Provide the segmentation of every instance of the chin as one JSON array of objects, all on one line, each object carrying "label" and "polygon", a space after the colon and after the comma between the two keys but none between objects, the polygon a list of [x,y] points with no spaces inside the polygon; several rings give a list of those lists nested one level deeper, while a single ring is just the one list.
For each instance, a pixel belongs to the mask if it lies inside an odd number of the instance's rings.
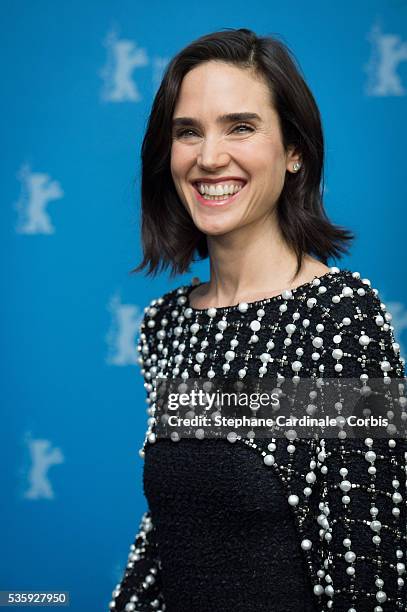
[{"label": "chin", "polygon": [[222,222],[220,220],[216,222],[215,221],[209,222],[198,222],[200,223],[195,222],[196,227],[203,233],[209,236],[213,236],[225,234],[237,228],[237,224]]}]

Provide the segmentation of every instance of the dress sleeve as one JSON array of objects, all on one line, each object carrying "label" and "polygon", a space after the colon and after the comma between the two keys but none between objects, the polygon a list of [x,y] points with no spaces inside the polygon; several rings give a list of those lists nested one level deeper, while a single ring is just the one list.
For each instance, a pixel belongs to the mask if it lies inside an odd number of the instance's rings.
[{"label": "dress sleeve", "polygon": [[153,610],[156,612],[165,611],[165,604],[161,589],[161,567],[157,547],[156,532],[149,509],[142,516],[138,531],[130,548],[127,565],[122,579],[113,592],[113,598],[109,605],[109,609],[118,612],[148,612]]},{"label": "dress sleeve", "polygon": [[[350,290],[332,317],[333,328],[329,354],[334,356],[328,376],[340,375],[360,381],[400,379],[398,401],[392,402],[389,410],[397,412],[395,420],[403,426],[397,436],[352,438],[343,440],[329,439],[324,440],[324,457],[318,467],[323,470],[326,519],[324,528],[320,534],[324,551],[324,562],[318,593],[328,606],[338,611],[371,610],[377,612],[405,612],[406,592],[406,489],[407,443],[404,434],[406,425],[405,370],[391,323],[392,317],[376,290],[361,285],[353,287],[353,295]],[[339,352],[337,342],[341,336]],[[339,362],[341,368],[333,370]]]},{"label": "dress sleeve", "polygon": [[[161,570],[161,564],[158,550],[156,530],[149,507],[142,516],[139,528],[130,547],[127,565],[120,583],[116,587],[112,594],[112,600],[109,605],[109,609],[115,612],[148,612],[153,610],[157,612],[164,612],[166,608],[162,591]],[[137,349],[139,354],[139,363],[147,392],[149,395],[150,377],[148,371],[152,355],[154,351],[154,340],[155,336],[154,329],[147,324],[147,314],[150,314],[152,309],[156,310],[154,301],[145,310],[141,323]]]}]

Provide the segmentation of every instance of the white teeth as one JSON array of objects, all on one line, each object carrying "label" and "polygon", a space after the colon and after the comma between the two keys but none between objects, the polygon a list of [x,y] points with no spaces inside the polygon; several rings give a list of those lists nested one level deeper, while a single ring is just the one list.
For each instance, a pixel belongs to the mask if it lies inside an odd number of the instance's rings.
[{"label": "white teeth", "polygon": [[200,183],[198,187],[199,192],[203,195],[217,196],[221,196],[230,194],[234,194],[241,190],[244,185],[230,184],[229,185],[225,184],[208,184]]}]

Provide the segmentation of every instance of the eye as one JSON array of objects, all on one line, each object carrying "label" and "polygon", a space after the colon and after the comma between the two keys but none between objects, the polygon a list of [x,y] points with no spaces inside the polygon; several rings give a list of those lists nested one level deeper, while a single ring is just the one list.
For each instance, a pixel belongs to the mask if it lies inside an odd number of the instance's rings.
[{"label": "eye", "polygon": [[243,128],[250,131],[254,131],[252,127],[248,125],[244,124],[240,124],[236,126],[233,131],[234,131],[240,128]]},{"label": "eye", "polygon": [[175,137],[180,138],[184,136],[189,132],[190,132],[194,134],[196,133],[191,129],[182,129],[176,132],[175,133]]},{"label": "eye", "polygon": [[[175,134],[175,138],[180,138],[187,137],[188,134],[196,135],[196,133],[193,129],[187,128],[186,128],[178,130]],[[232,131],[234,132],[237,130],[242,128],[251,132],[255,131],[252,127],[246,124],[240,124],[236,126],[235,126]],[[241,133],[243,132],[239,132],[237,133]]]}]

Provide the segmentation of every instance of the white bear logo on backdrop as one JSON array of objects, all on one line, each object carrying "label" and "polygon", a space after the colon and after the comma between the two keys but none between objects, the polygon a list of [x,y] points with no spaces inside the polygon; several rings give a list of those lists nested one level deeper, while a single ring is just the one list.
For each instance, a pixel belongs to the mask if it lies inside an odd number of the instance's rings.
[{"label": "white bear logo on backdrop", "polygon": [[16,228],[16,233],[29,234],[51,234],[55,233],[55,228],[52,224],[47,208],[48,204],[52,201],[63,198],[64,194],[59,182],[52,179],[47,173],[32,172],[28,165],[23,165],[17,175],[21,183],[21,190],[19,199],[15,205],[15,207],[19,214],[19,218]]},{"label": "white bear logo on backdrop", "polygon": [[109,354],[105,361],[110,365],[122,366],[138,364],[137,337],[141,323],[143,314],[142,310],[137,305],[131,304],[123,304],[119,295],[115,295],[110,301],[108,308],[112,315],[112,321],[111,326],[106,336],[106,341],[109,348]]},{"label": "white bear logo on backdrop", "polygon": [[27,443],[29,449],[31,464],[27,476],[29,484],[29,488],[24,492],[23,497],[30,499],[54,499],[55,495],[48,476],[48,472],[51,466],[64,463],[64,456],[60,448],[56,447],[52,447],[51,441],[46,439],[29,439]]},{"label": "white bear logo on backdrop", "polygon": [[400,36],[396,34],[383,34],[379,25],[375,25],[369,34],[368,37],[372,45],[372,54],[369,63],[364,67],[368,75],[368,82],[366,88],[366,94],[369,96],[403,96],[407,94],[400,77],[397,73],[397,69],[400,63],[407,60],[407,42],[402,41]]},{"label": "white bear logo on backdrop", "polygon": [[135,68],[143,67],[149,64],[148,58],[144,49],[138,48],[136,43],[131,40],[118,38],[118,34],[114,31],[109,33],[104,42],[104,46],[107,47],[108,57],[105,67],[99,72],[104,81],[104,87],[102,91],[102,99],[106,101],[116,102],[129,101],[141,101],[141,96],[136,84],[132,78],[132,74]]}]

